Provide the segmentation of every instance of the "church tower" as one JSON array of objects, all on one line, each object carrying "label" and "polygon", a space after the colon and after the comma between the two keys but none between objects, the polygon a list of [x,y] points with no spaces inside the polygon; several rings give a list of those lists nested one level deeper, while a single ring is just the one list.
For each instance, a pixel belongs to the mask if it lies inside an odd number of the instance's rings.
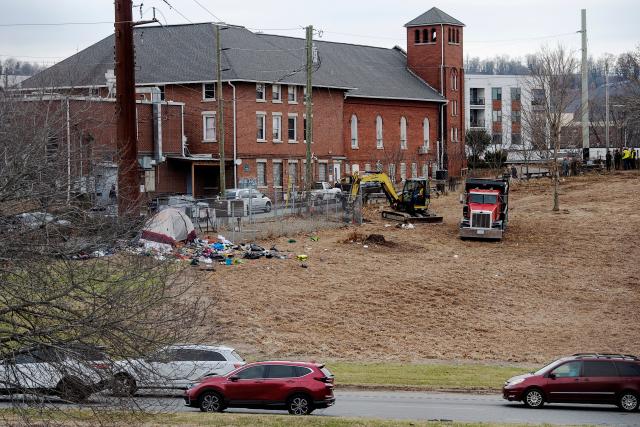
[{"label": "church tower", "polygon": [[462,168],[466,168],[464,104],[463,36],[464,24],[434,6],[422,15],[405,24],[407,31],[407,58],[408,68],[446,98],[448,103],[441,109],[437,156],[440,168],[449,170],[449,175],[460,176]]}]

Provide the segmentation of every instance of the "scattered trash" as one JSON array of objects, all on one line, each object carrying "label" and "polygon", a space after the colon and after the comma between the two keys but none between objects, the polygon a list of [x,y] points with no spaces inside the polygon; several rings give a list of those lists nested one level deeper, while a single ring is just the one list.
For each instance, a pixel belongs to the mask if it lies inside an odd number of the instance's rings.
[{"label": "scattered trash", "polygon": [[308,268],[308,265],[306,263],[302,263],[301,266],[303,268]]},{"label": "scattered trash", "polygon": [[456,259],[459,258],[459,255],[455,254],[453,257]]},{"label": "scattered trash", "polygon": [[317,242],[319,241],[319,237],[317,236],[311,236],[310,239],[312,241]]},{"label": "scattered trash", "polygon": [[392,225],[390,224],[385,224],[384,227],[387,228],[392,227]]},{"label": "scattered trash", "polygon": [[411,223],[401,223],[396,226],[397,227],[403,229],[415,229],[415,226]]},{"label": "scattered trash", "polygon": [[298,255],[295,257],[300,261],[304,261],[308,260],[308,255],[302,254]]},{"label": "scattered trash", "polygon": [[370,247],[367,245],[363,245],[363,249],[364,248],[366,249]]},{"label": "scattered trash", "polygon": [[296,243],[296,240],[294,239],[290,239],[289,238],[288,243],[293,244],[291,243]]}]

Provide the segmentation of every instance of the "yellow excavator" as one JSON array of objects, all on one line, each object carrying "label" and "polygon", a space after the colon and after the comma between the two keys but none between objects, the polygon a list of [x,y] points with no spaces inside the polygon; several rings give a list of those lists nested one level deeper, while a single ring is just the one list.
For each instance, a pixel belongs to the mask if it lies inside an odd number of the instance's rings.
[{"label": "yellow excavator", "polygon": [[429,210],[430,196],[429,178],[418,178],[406,179],[404,185],[402,192],[398,194],[388,176],[384,173],[366,173],[362,176],[355,172],[351,180],[350,198],[352,202],[356,200],[363,184],[370,183],[376,183],[380,184],[385,195],[390,204],[392,210],[385,210],[381,213],[383,218],[406,222],[439,223],[443,222],[443,217],[435,214]]}]

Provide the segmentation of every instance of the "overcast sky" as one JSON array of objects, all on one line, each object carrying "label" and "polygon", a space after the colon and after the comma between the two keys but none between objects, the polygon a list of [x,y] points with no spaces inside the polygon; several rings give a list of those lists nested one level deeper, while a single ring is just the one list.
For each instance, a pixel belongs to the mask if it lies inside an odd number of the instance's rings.
[{"label": "overcast sky", "polygon": [[[406,46],[406,34],[404,24],[434,6],[465,23],[465,55],[485,57],[504,54],[516,57],[537,51],[543,44],[554,45],[560,42],[573,49],[580,49],[580,9],[586,8],[590,55],[598,56],[606,52],[616,54],[633,49],[640,44],[640,3],[636,0],[451,0],[444,2],[369,0],[274,1],[264,0],[223,1],[217,0],[166,0],[173,6],[173,10],[162,0],[135,0],[134,5],[143,2],[144,19],[151,18],[150,8],[155,6],[159,11],[158,18],[171,24],[215,21],[213,17],[196,3],[200,3],[223,21],[270,33],[304,37],[304,32],[300,27],[311,24],[322,31],[323,40],[391,47],[395,45]],[[113,21],[113,0],[0,0],[0,58],[5,60],[9,56],[50,64],[89,46],[112,33],[113,24],[41,26],[6,26],[10,24],[23,24]],[[140,18],[139,10],[135,9],[134,19]]]}]

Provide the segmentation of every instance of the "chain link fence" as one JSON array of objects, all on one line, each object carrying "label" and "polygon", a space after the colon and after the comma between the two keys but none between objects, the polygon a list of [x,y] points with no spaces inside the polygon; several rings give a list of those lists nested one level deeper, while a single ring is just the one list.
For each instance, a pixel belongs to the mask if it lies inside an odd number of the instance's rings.
[{"label": "chain link fence", "polygon": [[169,207],[183,210],[191,219],[198,234],[219,233],[234,242],[252,241],[313,232],[323,229],[337,228],[350,224],[363,224],[362,210],[363,202],[360,195],[354,199],[346,193],[319,194],[300,191],[294,192],[274,192],[267,196],[255,190],[242,190],[238,197],[226,199],[214,198],[195,199],[189,196],[174,196],[159,198],[154,201],[155,209],[160,210]]}]

